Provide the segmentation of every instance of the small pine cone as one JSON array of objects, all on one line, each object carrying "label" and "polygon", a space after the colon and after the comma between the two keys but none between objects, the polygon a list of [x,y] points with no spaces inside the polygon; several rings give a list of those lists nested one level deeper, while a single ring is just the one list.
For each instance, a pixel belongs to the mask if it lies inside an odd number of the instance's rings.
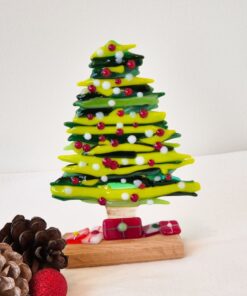
[{"label": "small pine cone", "polygon": [[23,257],[18,253],[13,251],[10,245],[4,243],[0,243],[0,296],[27,296],[29,293],[29,281],[31,280],[32,276],[31,270],[27,264],[23,263]]},{"label": "small pine cone", "polygon": [[24,262],[29,265],[34,275],[40,269],[49,267],[59,270],[66,267],[68,262],[67,257],[63,254],[63,250],[66,244],[60,232],[57,228],[51,227],[47,229],[47,224],[41,217],[35,217],[30,220],[25,219],[25,217],[21,215],[17,215],[12,221],[11,223],[7,223],[0,231],[0,242],[5,242],[11,245],[14,251],[22,254]]}]

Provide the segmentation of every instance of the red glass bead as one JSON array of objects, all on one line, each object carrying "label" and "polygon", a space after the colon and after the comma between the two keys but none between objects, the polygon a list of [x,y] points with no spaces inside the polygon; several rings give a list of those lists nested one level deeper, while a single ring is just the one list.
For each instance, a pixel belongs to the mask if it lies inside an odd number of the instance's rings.
[{"label": "red glass bead", "polygon": [[100,233],[98,230],[94,230],[90,233],[93,235],[96,235]]},{"label": "red glass bead", "polygon": [[167,174],[165,179],[168,181],[170,181],[172,178],[171,174]]},{"label": "red glass bead", "polygon": [[139,125],[137,122],[134,122],[133,125],[133,127],[137,128]]},{"label": "red glass bead", "polygon": [[134,69],[136,66],[135,60],[128,60],[127,65],[128,68],[130,69]]},{"label": "red glass bead", "polygon": [[116,131],[116,135],[120,136],[124,134],[124,132],[122,128],[118,128]]},{"label": "red glass bead", "polygon": [[124,111],[125,110],[121,109],[117,111],[117,115],[120,117],[124,116]]},{"label": "red glass bead", "polygon": [[106,138],[104,135],[100,135],[98,139],[99,139],[99,141],[103,142],[107,139]]},{"label": "red glass bead", "polygon": [[96,92],[96,87],[93,85],[89,85],[88,88],[89,92],[93,93]]},{"label": "red glass bead", "polygon": [[106,167],[110,167],[110,166],[112,162],[113,161],[109,158],[104,158],[102,161],[103,165]]},{"label": "red glass bead", "polygon": [[74,147],[77,149],[81,149],[82,147],[82,142],[78,141],[77,140],[74,144]]},{"label": "red glass bead", "polygon": [[140,184],[139,188],[142,189],[143,189],[147,186],[143,183],[141,184]]},{"label": "red glass bead", "polygon": [[78,177],[73,177],[71,178],[72,184],[76,185],[79,184],[79,180],[80,181]]},{"label": "red glass bead", "polygon": [[130,88],[125,88],[124,92],[125,96],[131,96],[133,94],[133,90]]},{"label": "red glass bead", "polygon": [[148,110],[144,109],[141,109],[139,112],[140,117],[145,118],[148,116]]},{"label": "red glass bead", "polygon": [[110,72],[109,68],[103,68],[101,72],[102,76],[107,77],[111,76],[111,70]]},{"label": "red glass bead", "polygon": [[111,145],[114,147],[118,146],[119,144],[118,140],[116,139],[112,139],[111,141]]},{"label": "red glass bead", "polygon": [[104,197],[100,197],[98,200],[98,203],[101,205],[106,205],[107,202],[105,198]]},{"label": "red glass bead", "polygon": [[161,142],[156,142],[154,146],[155,150],[158,150],[159,151],[163,146]]},{"label": "red glass bead", "polygon": [[91,120],[95,117],[94,116],[92,113],[88,113],[87,116],[88,119]]},{"label": "red glass bead", "polygon": [[160,137],[164,135],[165,134],[165,130],[163,129],[159,129],[156,131],[156,135]]},{"label": "red glass bead", "polygon": [[155,165],[155,161],[152,159],[151,158],[148,162],[149,167],[150,166],[154,166]]},{"label": "red glass bead", "polygon": [[84,152],[86,152],[90,151],[91,148],[89,144],[84,144],[83,147],[82,147]]},{"label": "red glass bead", "polygon": [[116,50],[116,46],[113,44],[109,44],[108,47],[109,51],[115,51]]},{"label": "red glass bead", "polygon": [[97,128],[101,130],[105,128],[105,124],[103,122],[99,122],[97,125]]},{"label": "red glass bead", "polygon": [[112,160],[110,166],[111,169],[114,170],[118,168],[119,166],[118,162],[114,160]]},{"label": "red glass bead", "polygon": [[116,78],[118,79],[115,79],[115,84],[119,85],[120,83],[121,85],[121,81],[122,82],[120,78]]},{"label": "red glass bead", "polygon": [[139,198],[138,194],[134,194],[136,193],[132,194],[130,198],[132,202],[137,202]]}]

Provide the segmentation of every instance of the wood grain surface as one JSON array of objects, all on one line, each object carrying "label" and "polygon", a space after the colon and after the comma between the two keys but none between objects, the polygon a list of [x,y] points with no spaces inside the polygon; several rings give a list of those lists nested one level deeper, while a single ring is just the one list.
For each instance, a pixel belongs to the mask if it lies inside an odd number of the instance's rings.
[{"label": "wood grain surface", "polygon": [[152,261],[170,259],[180,258],[184,257],[184,246],[181,237],[177,235],[166,236],[159,234],[149,237],[136,239],[116,240],[108,241],[104,240],[99,244],[96,245],[88,244],[66,245],[65,254],[69,256],[69,263],[68,268],[90,267],[130,263]]}]

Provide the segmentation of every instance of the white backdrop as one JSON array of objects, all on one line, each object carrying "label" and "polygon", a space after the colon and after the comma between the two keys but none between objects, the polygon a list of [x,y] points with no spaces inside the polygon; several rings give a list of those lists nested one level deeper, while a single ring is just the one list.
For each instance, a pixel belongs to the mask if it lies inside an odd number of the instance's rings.
[{"label": "white backdrop", "polygon": [[247,126],[246,122],[247,76],[247,2],[238,0],[206,1],[195,0],[187,1],[158,0],[154,1],[126,0],[91,1],[81,0],[64,1],[58,0],[0,0],[0,97],[1,103],[0,114],[1,139],[0,156],[0,172],[12,172],[57,169],[63,165],[56,158],[66,143],[64,122],[72,119],[75,109],[71,106],[79,90],[76,86],[76,82],[89,76],[90,72],[88,66],[90,53],[110,39],[125,43],[134,43],[138,45],[135,52],[145,55],[144,65],[140,68],[142,76],[156,79],[154,86],[156,90],[164,90],[167,96],[161,100],[160,109],[166,111],[170,128],[176,128],[183,136],[180,140],[182,147],[180,151],[200,155],[247,149]]}]

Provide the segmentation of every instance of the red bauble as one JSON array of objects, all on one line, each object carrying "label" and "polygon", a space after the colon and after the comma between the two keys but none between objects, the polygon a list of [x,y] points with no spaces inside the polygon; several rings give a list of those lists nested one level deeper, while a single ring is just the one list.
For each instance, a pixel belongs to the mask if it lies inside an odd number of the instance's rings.
[{"label": "red bauble", "polygon": [[134,194],[136,193],[132,194],[130,198],[132,202],[137,202],[139,198],[138,194]]},{"label": "red bauble", "polygon": [[111,169],[114,170],[118,168],[119,166],[118,162],[114,160],[112,160],[110,166]]},{"label": "red bauble", "polygon": [[89,144],[83,144],[83,148],[82,146],[84,152],[89,152],[91,148]]},{"label": "red bauble", "polygon": [[97,128],[101,130],[105,128],[105,124],[103,122],[99,122],[97,125]]},{"label": "red bauble", "polygon": [[157,136],[161,137],[165,134],[165,130],[160,128],[160,129],[157,130],[156,133]]},{"label": "red bauble", "polygon": [[109,68],[103,68],[101,72],[102,76],[107,77],[111,76],[111,70],[110,72]]},{"label": "red bauble", "polygon": [[141,184],[140,184],[139,188],[142,189],[143,189],[147,186],[143,183]]},{"label": "red bauble", "polygon": [[98,139],[99,139],[99,141],[103,142],[107,139],[106,138],[104,135],[100,135]]},{"label": "red bauble", "polygon": [[32,278],[32,279],[30,283],[30,294],[33,296],[66,296],[68,288],[66,280],[62,274],[56,270],[51,268],[46,268],[37,272]]},{"label": "red bauble", "polygon": [[112,139],[111,141],[111,145],[114,147],[118,146],[119,144],[118,140],[116,139]]},{"label": "red bauble", "polygon": [[118,128],[116,131],[116,135],[120,136],[124,134],[124,132],[122,128]]},{"label": "red bauble", "polygon": [[140,125],[136,122],[134,122],[133,125],[134,128],[136,128]]},{"label": "red bauble", "polygon": [[167,180],[165,181],[170,181],[172,178],[171,174],[167,174],[165,179]]},{"label": "red bauble", "polygon": [[79,184],[79,180],[80,181],[78,177],[73,177],[71,178],[72,184],[76,185]]},{"label": "red bauble", "polygon": [[102,161],[103,165],[106,167],[110,167],[112,162],[113,161],[109,158],[104,158]]},{"label": "red bauble", "polygon": [[120,83],[121,85],[121,81],[122,82],[120,78],[116,78],[118,79],[115,79],[115,84],[119,85]]},{"label": "red bauble", "polygon": [[96,92],[96,87],[93,85],[89,85],[88,88],[89,92],[92,93]]},{"label": "red bauble", "polygon": [[98,200],[98,203],[101,205],[106,205],[107,202],[105,198],[104,197],[100,197]]},{"label": "red bauble", "polygon": [[148,110],[144,109],[141,109],[139,112],[140,117],[145,118],[148,116]]},{"label": "red bauble", "polygon": [[133,94],[133,90],[130,88],[125,88],[124,91],[125,96],[131,96]]},{"label": "red bauble", "polygon": [[115,51],[116,50],[116,46],[113,44],[109,44],[108,47],[109,51]]},{"label": "red bauble", "polygon": [[88,113],[87,116],[88,119],[91,120],[95,117],[94,116],[92,113]]},{"label": "red bauble", "polygon": [[127,65],[128,68],[130,69],[134,69],[136,66],[135,60],[128,60]]},{"label": "red bauble", "polygon": [[74,147],[77,149],[81,149],[83,145],[82,146],[82,142],[78,141],[77,141],[74,143]]},{"label": "red bauble", "polygon": [[158,150],[159,151],[163,146],[161,142],[156,142],[154,146],[155,150]]},{"label": "red bauble", "polygon": [[120,117],[124,116],[124,111],[125,110],[121,109],[117,111],[117,115]]},{"label": "red bauble", "polygon": [[155,161],[152,159],[151,158],[148,162],[149,167],[150,166],[154,166],[155,165]]}]

